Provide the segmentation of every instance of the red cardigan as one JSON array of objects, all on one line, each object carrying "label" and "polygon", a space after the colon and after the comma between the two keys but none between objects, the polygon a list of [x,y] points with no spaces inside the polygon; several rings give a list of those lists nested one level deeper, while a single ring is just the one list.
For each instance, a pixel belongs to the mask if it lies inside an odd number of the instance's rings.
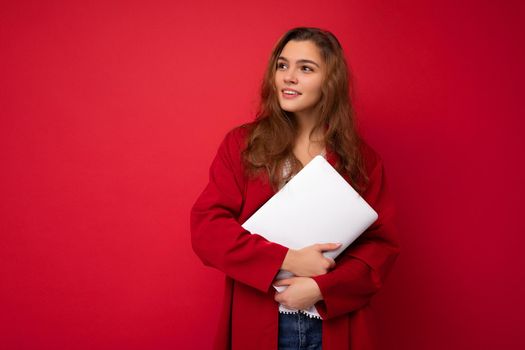
[{"label": "red cardigan", "polygon": [[[192,207],[190,215],[191,236],[193,249],[206,266],[214,267],[225,273],[225,290],[222,310],[213,348],[217,350],[277,349],[278,339],[278,303],[274,301],[275,291],[271,284],[280,268],[288,249],[281,245],[268,241],[256,233],[250,233],[241,226],[256,210],[275,194],[270,185],[266,176],[251,180],[243,176],[243,166],[240,153],[245,144],[248,128],[239,125],[228,132],[219,147],[209,171],[209,182]],[[369,304],[372,296],[381,288],[399,253],[397,234],[393,221],[393,208],[389,195],[381,157],[363,141],[361,149],[370,180],[363,197],[379,214],[378,220],[336,259],[336,267],[328,273],[313,278],[317,283],[324,299],[314,304],[323,319],[322,338],[323,350],[356,350],[375,349],[375,334],[372,309]],[[336,153],[327,148],[327,159],[333,166],[338,158]]]}]

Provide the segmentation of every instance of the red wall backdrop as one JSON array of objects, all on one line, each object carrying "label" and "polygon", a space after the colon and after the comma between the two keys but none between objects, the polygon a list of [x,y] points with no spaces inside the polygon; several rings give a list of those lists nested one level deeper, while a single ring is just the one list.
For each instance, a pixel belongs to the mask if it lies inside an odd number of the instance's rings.
[{"label": "red wall backdrop", "polygon": [[523,137],[524,7],[517,1],[434,1],[270,1],[248,4],[243,1],[178,3],[171,1],[2,1],[0,8],[0,235],[0,344],[5,349],[209,349],[222,295],[223,274],[203,266],[190,248],[189,209],[207,181],[208,167],[224,134],[231,127],[254,117],[260,80],[271,49],[280,34],[296,25],[321,26],[339,36],[356,77],[358,117],[363,134],[384,158],[398,208],[402,253],[384,289],[374,298],[384,349],[524,349],[525,341],[521,333],[525,318],[524,226],[522,218],[524,187]]}]

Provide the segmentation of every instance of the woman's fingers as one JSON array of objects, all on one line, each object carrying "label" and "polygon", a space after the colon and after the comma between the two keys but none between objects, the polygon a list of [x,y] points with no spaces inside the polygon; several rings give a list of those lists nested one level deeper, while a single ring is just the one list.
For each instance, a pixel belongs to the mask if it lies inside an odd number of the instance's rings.
[{"label": "woman's fingers", "polygon": [[326,251],[335,250],[341,247],[342,244],[340,243],[319,243],[317,244],[316,245],[317,249],[321,251]]},{"label": "woman's fingers", "polygon": [[330,267],[330,269],[334,268],[336,264],[334,259],[329,257],[325,258],[329,261],[330,265],[329,269]]},{"label": "woman's fingers", "polygon": [[277,280],[276,283],[273,284],[276,286],[286,286],[291,284],[292,283],[292,279],[288,278],[286,279]]}]

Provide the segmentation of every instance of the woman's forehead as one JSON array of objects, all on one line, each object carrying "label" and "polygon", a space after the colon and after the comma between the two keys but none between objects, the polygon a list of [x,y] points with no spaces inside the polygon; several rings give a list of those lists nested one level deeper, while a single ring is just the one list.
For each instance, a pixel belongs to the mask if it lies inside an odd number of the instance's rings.
[{"label": "woman's forehead", "polygon": [[322,61],[319,50],[316,45],[316,44],[311,41],[298,41],[290,40],[284,47],[279,56],[281,59],[293,62],[296,62],[302,60],[309,60],[321,65]]}]

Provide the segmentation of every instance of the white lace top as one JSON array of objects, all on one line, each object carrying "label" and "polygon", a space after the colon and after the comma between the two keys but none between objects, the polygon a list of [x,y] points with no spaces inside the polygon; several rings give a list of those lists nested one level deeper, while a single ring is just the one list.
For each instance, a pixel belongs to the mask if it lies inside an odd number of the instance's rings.
[{"label": "white lace top", "polygon": [[[285,164],[283,168],[283,178],[287,177],[291,171],[291,164],[289,159],[287,159]],[[324,148],[320,154],[322,156],[326,159],[327,158],[325,149]],[[287,182],[283,182],[279,187],[279,189],[283,187],[286,183]],[[291,179],[293,176],[290,178]]]},{"label": "white lace top", "polygon": [[[302,310],[292,309],[288,308],[281,304],[279,306],[279,311],[280,313],[291,314],[299,313],[300,312],[312,318],[315,318],[322,319],[314,306],[308,309]],[[283,168],[283,177],[284,177],[288,176],[291,170],[291,164],[289,160],[288,159]],[[321,154],[325,159],[326,157],[326,152],[324,149]],[[283,182],[279,188],[280,190],[286,183],[287,182]]]}]

